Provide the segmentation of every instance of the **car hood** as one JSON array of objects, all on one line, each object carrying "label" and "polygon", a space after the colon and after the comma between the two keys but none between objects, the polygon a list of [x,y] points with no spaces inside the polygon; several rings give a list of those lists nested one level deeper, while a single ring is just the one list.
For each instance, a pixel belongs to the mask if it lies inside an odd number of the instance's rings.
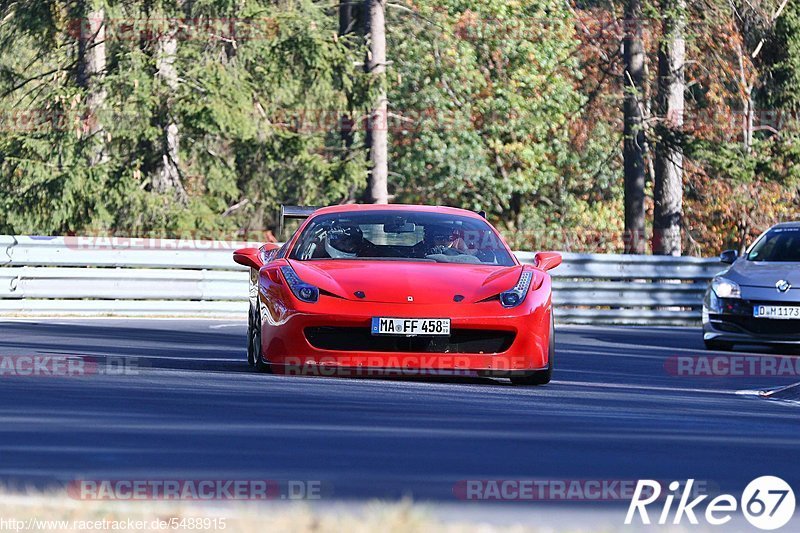
[{"label": "car hood", "polygon": [[761,287],[767,287],[774,288],[777,282],[783,280],[787,281],[794,287],[800,288],[800,263],[763,262],[749,261],[745,259],[739,259],[722,275],[742,286]]},{"label": "car hood", "polygon": [[[367,260],[325,260],[301,261],[291,260],[291,264],[301,279],[337,296],[351,300],[381,303],[409,303],[409,296],[417,304],[435,304],[452,303],[455,295],[463,295],[465,302],[476,302],[510,289],[518,282],[523,266],[503,267],[489,265],[451,264],[423,262]],[[541,284],[543,273],[535,271],[535,276],[531,286],[536,287]],[[361,290],[365,296],[361,299],[354,295]]]}]

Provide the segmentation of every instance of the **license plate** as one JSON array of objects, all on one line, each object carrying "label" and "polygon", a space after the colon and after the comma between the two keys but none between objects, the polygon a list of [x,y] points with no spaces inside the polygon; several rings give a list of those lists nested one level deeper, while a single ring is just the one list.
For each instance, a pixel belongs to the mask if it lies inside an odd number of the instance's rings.
[{"label": "license plate", "polygon": [[757,318],[780,319],[800,319],[800,306],[773,306],[759,305],[754,307],[754,317]]},{"label": "license plate", "polygon": [[432,336],[446,336],[450,334],[450,319],[408,318],[373,317],[371,329],[373,335],[379,335]]}]

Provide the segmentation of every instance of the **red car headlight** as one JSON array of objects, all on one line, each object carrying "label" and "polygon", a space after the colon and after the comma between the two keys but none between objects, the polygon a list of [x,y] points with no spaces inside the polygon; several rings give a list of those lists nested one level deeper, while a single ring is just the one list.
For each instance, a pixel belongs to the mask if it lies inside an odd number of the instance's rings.
[{"label": "red car headlight", "polygon": [[319,288],[303,281],[299,277],[291,266],[281,266],[281,271],[290,289],[296,298],[304,302],[311,303],[316,303],[319,299]]},{"label": "red car headlight", "polygon": [[519,306],[524,300],[529,290],[532,280],[532,273],[528,271],[524,271],[521,275],[516,285],[512,289],[500,293],[499,298],[502,306],[506,308],[513,308]]}]

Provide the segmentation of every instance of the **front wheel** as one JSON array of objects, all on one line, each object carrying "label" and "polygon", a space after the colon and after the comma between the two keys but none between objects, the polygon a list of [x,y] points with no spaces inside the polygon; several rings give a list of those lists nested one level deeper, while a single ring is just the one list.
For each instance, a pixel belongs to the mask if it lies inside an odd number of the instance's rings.
[{"label": "front wheel", "polygon": [[262,329],[261,324],[260,307],[257,306],[254,316],[254,323],[251,336],[252,340],[251,345],[252,345],[253,365],[256,371],[262,373],[270,372],[270,366],[268,362],[264,361],[262,350],[262,337],[261,333]]},{"label": "front wheel", "polygon": [[514,377],[510,378],[513,385],[543,385],[547,384],[551,381],[554,365],[555,343],[554,318],[551,312],[550,330],[548,352],[548,366],[546,370],[536,371],[531,372],[523,376]]},{"label": "front wheel", "polygon": [[247,335],[248,339],[247,352],[247,358],[249,366],[255,366],[255,338],[256,334],[255,313],[253,309],[251,309],[248,316],[248,328]]}]

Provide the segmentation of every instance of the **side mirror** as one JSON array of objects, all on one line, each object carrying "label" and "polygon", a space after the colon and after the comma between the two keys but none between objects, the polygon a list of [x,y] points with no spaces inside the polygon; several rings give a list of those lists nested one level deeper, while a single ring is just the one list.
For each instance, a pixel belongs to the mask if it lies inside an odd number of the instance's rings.
[{"label": "side mirror", "polygon": [[244,248],[234,251],[233,256],[233,260],[237,263],[258,270],[263,266],[263,263],[260,256],[260,248]]},{"label": "side mirror", "polygon": [[721,263],[732,264],[737,260],[739,254],[737,250],[726,250],[720,255],[719,259]]},{"label": "side mirror", "polygon": [[260,257],[264,265],[265,264],[271,262],[276,256],[280,247],[277,243],[265,243],[259,248],[260,252]]},{"label": "side mirror", "polygon": [[236,263],[259,270],[265,263],[272,260],[280,247],[277,243],[267,243],[258,248],[245,248],[234,251],[233,258]]},{"label": "side mirror", "polygon": [[562,257],[560,253],[552,252],[539,252],[534,255],[535,262],[535,266],[540,269],[545,271],[553,269],[560,265],[562,262]]}]

